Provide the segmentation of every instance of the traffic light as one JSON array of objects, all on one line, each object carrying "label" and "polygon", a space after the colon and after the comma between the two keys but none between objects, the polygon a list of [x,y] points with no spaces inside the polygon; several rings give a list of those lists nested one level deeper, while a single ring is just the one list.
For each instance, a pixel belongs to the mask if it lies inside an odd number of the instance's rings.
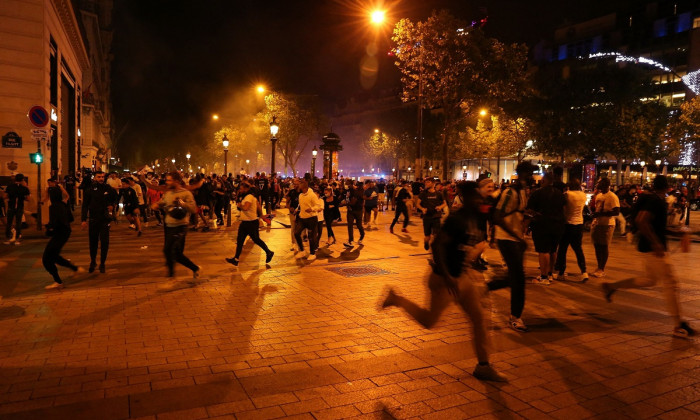
[{"label": "traffic light", "polygon": [[43,163],[43,156],[42,154],[37,152],[38,153],[31,153],[29,154],[31,163],[35,164],[39,164]]}]

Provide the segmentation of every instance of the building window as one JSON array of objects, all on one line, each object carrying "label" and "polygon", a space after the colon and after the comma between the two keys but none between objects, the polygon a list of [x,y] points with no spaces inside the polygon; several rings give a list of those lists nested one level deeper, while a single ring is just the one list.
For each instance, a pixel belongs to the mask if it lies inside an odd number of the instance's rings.
[{"label": "building window", "polygon": [[700,28],[700,17],[696,17],[693,22],[693,29],[695,29]]}]

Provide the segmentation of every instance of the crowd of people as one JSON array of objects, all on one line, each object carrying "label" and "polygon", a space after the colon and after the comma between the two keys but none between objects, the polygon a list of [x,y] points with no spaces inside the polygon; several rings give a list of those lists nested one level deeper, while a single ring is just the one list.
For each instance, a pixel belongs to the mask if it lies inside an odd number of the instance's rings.
[{"label": "crowd of people", "polygon": [[[185,256],[185,241],[188,231],[204,232],[229,226],[235,212],[237,232],[235,255],[225,260],[236,267],[240,264],[244,242],[249,238],[264,251],[266,264],[271,263],[276,253],[260,238],[260,228],[271,224],[281,206],[288,210],[290,234],[290,249],[297,259],[315,260],[325,230],[327,247],[337,243],[333,225],[346,217],[348,240],[342,244],[347,250],[362,245],[368,232],[379,229],[377,219],[379,212],[394,211],[389,230],[392,235],[397,222],[402,221],[402,233],[408,234],[411,218],[421,218],[424,250],[430,251],[431,274],[427,280],[431,295],[431,308],[423,309],[389,288],[381,304],[382,308],[399,306],[427,328],[433,326],[450,300],[456,300],[473,322],[475,348],[479,361],[473,375],[484,380],[504,380],[488,363],[488,341],[480,302],[487,293],[504,288],[510,288],[510,328],[521,333],[529,330],[523,319],[526,285],[525,266],[526,236],[531,235],[539,265],[539,275],[528,282],[546,286],[571,275],[565,270],[569,246],[575,254],[582,284],[592,277],[603,278],[616,226],[643,254],[647,275],[615,282],[600,282],[604,298],[609,301],[618,290],[663,284],[669,309],[674,319],[673,335],[684,338],[696,333],[681,316],[678,283],[668,260],[667,239],[670,225],[688,222],[688,190],[670,190],[666,176],[657,175],[652,184],[643,188],[627,185],[613,192],[608,177],[601,177],[590,197],[582,189],[581,181],[575,178],[563,183],[563,170],[559,166],[536,182],[532,181],[536,167],[525,161],[517,166],[517,179],[497,186],[487,174],[475,181],[461,182],[428,178],[416,181],[354,180],[350,179],[282,178],[259,173],[254,176],[178,173],[106,174],[100,171],[85,174],[79,179],[50,177],[44,197],[50,204],[46,232],[50,237],[41,260],[54,281],[47,289],[63,288],[57,265],[79,273],[85,271],[60,255],[70,236],[74,210],[79,201],[81,226],[88,230],[90,262],[87,271],[105,273],[111,225],[125,220],[138,237],[150,222],[163,227],[166,275],[174,278],[176,262],[190,270],[194,280],[202,274],[202,268]],[[20,245],[25,203],[31,196],[24,177],[19,174],[5,191],[6,244]],[[499,250],[507,270],[500,275],[493,275],[483,254],[489,246]],[[595,252],[596,269],[589,273],[582,247],[583,235],[588,229]]]}]

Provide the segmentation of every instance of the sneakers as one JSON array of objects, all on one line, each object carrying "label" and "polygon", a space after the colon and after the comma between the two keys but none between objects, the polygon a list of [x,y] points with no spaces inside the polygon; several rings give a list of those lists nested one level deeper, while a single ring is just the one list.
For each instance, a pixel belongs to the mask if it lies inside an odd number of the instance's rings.
[{"label": "sneakers", "polygon": [[308,260],[306,261],[312,261],[316,260],[316,256],[315,254],[311,254],[309,255],[308,255],[306,259]]},{"label": "sneakers", "polygon": [[94,261],[90,263],[88,271],[89,273],[93,273],[95,271],[96,267],[96,263]]},{"label": "sneakers", "polygon": [[15,240],[14,243],[14,245],[18,246],[21,245],[21,241],[19,240]]},{"label": "sneakers", "polygon": [[353,242],[354,241],[349,241],[343,244],[346,248],[352,248],[354,247]]},{"label": "sneakers", "polygon": [[408,230],[405,228],[403,228],[402,231],[404,233],[408,233]]},{"label": "sneakers", "polygon": [[226,258],[225,261],[235,266],[238,266],[239,262],[240,261],[236,258]]},{"label": "sneakers", "polygon": [[539,276],[541,277],[536,277],[529,280],[530,285],[531,284],[542,285],[550,285],[551,283],[548,277],[546,276]]},{"label": "sneakers", "polygon": [[333,237],[329,239],[326,244],[328,245],[326,246],[328,246],[332,245],[336,243],[336,239],[337,238]]},{"label": "sneakers", "polygon": [[673,332],[673,336],[679,338],[687,338],[691,337],[695,335],[695,330],[694,330],[689,326],[687,322],[683,321],[678,326],[674,328]]},{"label": "sneakers", "polygon": [[589,276],[587,272],[581,274],[581,282],[584,283],[588,281],[589,280]]},{"label": "sneakers", "polygon": [[425,241],[424,242],[424,248],[426,251],[429,250],[430,247],[429,242]]},{"label": "sneakers", "polygon": [[358,240],[357,244],[359,245],[363,245],[363,239],[359,239],[361,240]]},{"label": "sneakers", "polygon": [[607,302],[609,303],[613,302],[611,298],[614,293],[616,290],[611,287],[609,283],[603,283],[601,285],[602,291],[603,289],[604,296]]},{"label": "sneakers", "polygon": [[605,274],[604,270],[598,269],[596,270],[590,274],[594,277],[601,278],[605,276]]},{"label": "sneakers", "polygon": [[295,259],[301,259],[306,257],[307,255],[307,253],[303,251],[300,251],[295,254]]},{"label": "sneakers", "polygon": [[527,332],[528,328],[524,323],[521,318],[516,318],[511,315],[509,323],[510,328],[511,328],[516,331],[521,332]]},{"label": "sneakers", "polygon": [[55,282],[45,287],[45,290],[59,290],[63,289],[64,285],[61,283],[55,283]]},{"label": "sneakers", "polygon": [[196,268],[198,269],[193,271],[193,278],[196,279],[200,277],[202,272],[202,268],[203,267],[199,266]]},{"label": "sneakers", "polygon": [[140,237],[142,235],[142,231],[139,230],[137,233],[137,237]]},{"label": "sneakers", "polygon": [[271,261],[274,255],[274,252],[271,251],[266,254],[266,261],[264,262],[269,263]]},{"label": "sneakers", "polygon": [[134,229],[135,231],[136,227],[135,224],[130,224],[129,227],[129,229]]},{"label": "sneakers", "polygon": [[290,251],[294,252],[295,250],[296,252],[296,247],[297,246],[293,245],[290,247]]},{"label": "sneakers", "polygon": [[394,232],[393,227],[390,227],[390,233],[393,234]]},{"label": "sneakers", "polygon": [[484,381],[503,382],[507,382],[508,380],[506,377],[500,374],[489,364],[484,365],[480,364],[477,364],[473,372],[473,376],[477,379]]},{"label": "sneakers", "polygon": [[11,245],[15,243],[15,240],[11,239],[11,240],[4,241],[3,243],[6,245]]},{"label": "sneakers", "polygon": [[99,272],[103,274],[106,272],[105,264],[100,264],[99,267]]}]

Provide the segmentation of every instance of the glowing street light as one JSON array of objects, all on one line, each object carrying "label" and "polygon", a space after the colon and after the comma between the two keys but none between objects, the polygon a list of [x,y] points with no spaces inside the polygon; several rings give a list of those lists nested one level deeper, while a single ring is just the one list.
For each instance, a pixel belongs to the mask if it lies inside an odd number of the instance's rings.
[{"label": "glowing street light", "polygon": [[265,93],[266,89],[264,85],[260,84],[256,86],[256,91],[260,94]]},{"label": "glowing street light", "polygon": [[382,10],[376,10],[370,13],[371,21],[374,25],[379,25],[383,23],[386,19],[386,12]]},{"label": "glowing street light", "polygon": [[227,157],[229,144],[230,144],[226,134],[224,134],[222,142],[224,149],[224,174],[228,174],[227,165]]},{"label": "glowing street light", "polygon": [[271,169],[270,174],[276,174],[275,167],[275,156],[277,139],[277,135],[279,131],[279,126],[276,120],[276,116],[273,116],[270,123],[271,141],[272,145],[271,156]]},{"label": "glowing street light", "polygon": [[482,108],[479,112],[479,115],[482,117],[486,117],[484,116],[488,115],[488,111],[487,110]]},{"label": "glowing street light", "polygon": [[312,151],[312,158],[311,173],[314,174],[316,173],[315,167],[316,165],[316,160],[318,152],[318,151],[315,145]]},{"label": "glowing street light", "polygon": [[212,117],[212,119],[216,121],[220,119],[218,118],[220,118],[218,114],[213,114]]},{"label": "glowing street light", "polygon": [[378,134],[380,131],[378,128],[374,130],[375,134]]}]

